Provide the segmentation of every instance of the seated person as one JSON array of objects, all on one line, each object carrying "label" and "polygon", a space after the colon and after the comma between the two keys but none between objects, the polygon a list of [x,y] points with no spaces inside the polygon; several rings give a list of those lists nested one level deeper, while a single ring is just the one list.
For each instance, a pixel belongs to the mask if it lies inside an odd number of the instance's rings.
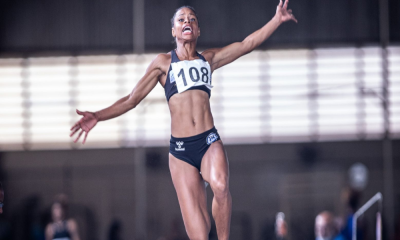
[{"label": "seated person", "polygon": [[324,211],[317,215],[317,216],[315,220],[315,234],[316,240],[344,240],[344,238],[340,235],[337,233],[339,232],[337,227],[335,223],[333,214],[327,211]]},{"label": "seated person", "polygon": [[49,223],[46,228],[45,235],[46,233],[46,240],[80,240],[76,221],[72,219],[67,219],[67,203],[65,195],[59,195],[53,203],[51,209],[51,213],[53,222]]}]

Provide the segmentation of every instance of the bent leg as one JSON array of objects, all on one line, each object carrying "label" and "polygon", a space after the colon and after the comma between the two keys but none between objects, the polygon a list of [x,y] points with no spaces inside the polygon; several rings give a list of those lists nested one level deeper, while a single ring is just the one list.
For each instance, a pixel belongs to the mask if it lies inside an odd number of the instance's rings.
[{"label": "bent leg", "polygon": [[211,225],[209,216],[207,210],[206,192],[203,179],[197,169],[191,165],[169,154],[169,165],[172,179],[178,198],[187,234],[191,240],[207,240]]},{"label": "bent leg", "polygon": [[217,141],[212,143],[203,158],[201,166],[201,172],[204,179],[209,183],[214,195],[212,206],[212,213],[216,224],[218,239],[223,240],[229,239],[232,200],[229,188],[229,167],[228,162],[222,142],[223,141]]}]

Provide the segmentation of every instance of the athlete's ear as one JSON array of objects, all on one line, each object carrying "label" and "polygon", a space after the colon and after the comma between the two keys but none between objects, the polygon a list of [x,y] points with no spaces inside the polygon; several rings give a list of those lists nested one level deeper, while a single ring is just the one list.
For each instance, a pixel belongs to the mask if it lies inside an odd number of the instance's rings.
[{"label": "athlete's ear", "polygon": [[172,28],[172,36],[175,38],[176,37],[174,28]]},{"label": "athlete's ear", "polygon": [[198,30],[198,36],[200,36],[200,27]]}]

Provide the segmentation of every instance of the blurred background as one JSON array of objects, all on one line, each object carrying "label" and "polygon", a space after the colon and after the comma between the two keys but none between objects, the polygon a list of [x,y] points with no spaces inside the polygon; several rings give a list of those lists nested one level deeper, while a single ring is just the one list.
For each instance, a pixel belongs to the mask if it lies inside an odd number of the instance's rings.
[{"label": "blurred background", "polygon": [[[249,34],[261,27],[273,17],[278,1],[250,0],[197,1],[193,0],[67,0],[0,0],[0,180],[3,184],[4,198],[3,212],[0,216],[0,239],[31,240],[45,239],[45,230],[56,214],[55,206],[62,206],[64,219],[76,222],[80,239],[97,240],[146,239],[169,240],[187,239],[168,167],[168,148],[170,133],[169,112],[163,89],[160,85],[134,110],[116,119],[100,123],[89,135],[87,145],[74,144],[68,136],[70,127],[79,119],[74,109],[95,111],[106,107],[131,91],[157,53],[173,50],[170,20],[176,8],[190,4],[197,9],[202,34],[198,42],[198,51],[242,40]],[[216,125],[228,152],[231,176],[230,184],[233,201],[231,236],[232,240],[281,239],[331,239],[338,234],[345,239],[351,238],[353,214],[379,191],[383,196],[362,211],[357,224],[357,239],[380,239],[376,229],[382,229],[382,240],[400,240],[400,92],[400,2],[396,0],[292,0],[289,5],[300,23],[285,23],[255,51],[213,73],[212,110]],[[217,239],[214,225],[209,239]],[[209,208],[213,194],[208,187]],[[322,228],[335,233],[328,236]],[[382,213],[382,220],[376,215]]]}]

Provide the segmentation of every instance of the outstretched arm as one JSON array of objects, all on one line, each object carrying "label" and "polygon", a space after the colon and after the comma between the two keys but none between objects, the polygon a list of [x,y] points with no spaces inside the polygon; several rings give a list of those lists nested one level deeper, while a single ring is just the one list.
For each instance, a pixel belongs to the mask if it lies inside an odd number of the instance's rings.
[{"label": "outstretched arm", "polygon": [[238,58],[252,51],[268,38],[269,38],[274,31],[279,27],[281,23],[291,20],[297,22],[290,9],[287,9],[289,0],[286,0],[283,5],[283,0],[281,0],[277,8],[275,16],[265,25],[260,29],[251,34],[247,37],[241,42],[234,43],[222,48],[210,49],[203,52],[202,54],[209,62],[211,66],[211,70],[213,71],[223,66],[232,62]]},{"label": "outstretched arm", "polygon": [[165,55],[158,55],[152,62],[147,69],[145,74],[138,83],[130,94],[122,98],[109,107],[99,111],[95,112],[82,112],[78,110],[77,111],[78,114],[83,116],[79,121],[75,123],[71,129],[71,137],[80,130],[81,130],[78,135],[74,142],[77,142],[83,133],[86,132],[82,143],[84,144],[86,140],[88,134],[92,128],[96,125],[98,121],[104,121],[113,118],[117,117],[136,107],[150,92],[156,85],[161,75],[165,74],[162,67],[165,59]]}]

